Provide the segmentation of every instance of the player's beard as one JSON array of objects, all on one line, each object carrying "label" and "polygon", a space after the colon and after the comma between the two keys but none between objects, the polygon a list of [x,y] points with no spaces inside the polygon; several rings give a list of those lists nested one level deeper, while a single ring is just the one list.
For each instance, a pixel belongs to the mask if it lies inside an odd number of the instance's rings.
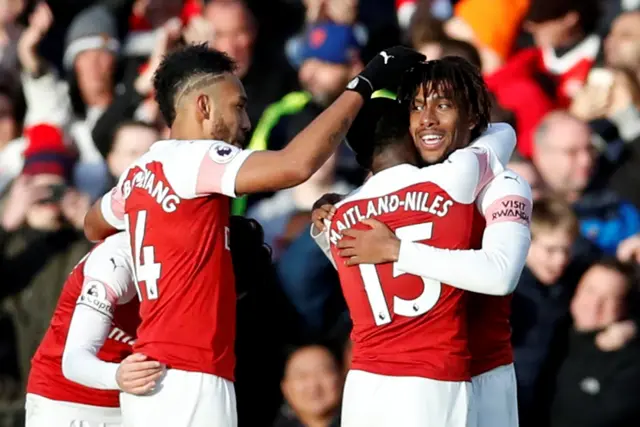
[{"label": "player's beard", "polygon": [[211,133],[211,138],[217,140],[223,141],[231,144],[235,143],[230,127],[226,125],[223,118],[220,116],[215,117]]}]

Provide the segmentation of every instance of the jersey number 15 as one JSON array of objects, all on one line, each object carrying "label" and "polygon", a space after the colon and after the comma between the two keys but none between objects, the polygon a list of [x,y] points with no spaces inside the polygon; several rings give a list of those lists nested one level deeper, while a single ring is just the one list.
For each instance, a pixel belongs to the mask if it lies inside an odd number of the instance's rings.
[{"label": "jersey number 15", "polygon": [[[376,325],[379,326],[391,323],[392,319],[379,276],[375,265],[362,263],[359,267],[368,299]],[[426,313],[434,307],[440,296],[442,284],[438,281],[422,277],[423,291],[416,299],[407,300],[394,295],[393,300],[393,313],[407,317],[416,317]],[[397,228],[394,232],[399,239],[415,242],[431,239],[433,232],[433,223],[424,223]],[[393,278],[407,273],[399,271],[394,263],[393,270]]]},{"label": "jersey number 15", "polygon": [[[125,226],[132,243],[132,252],[135,269],[134,280],[140,301],[143,297],[140,287],[140,282],[145,282],[146,296],[147,300],[154,300],[158,298],[158,281],[161,275],[161,264],[155,261],[155,250],[154,246],[143,246],[145,236],[146,228],[147,210],[138,211],[135,223],[135,229],[133,235],[130,226],[130,219],[128,214],[125,215]],[[144,265],[141,261],[141,254],[144,255]]]}]

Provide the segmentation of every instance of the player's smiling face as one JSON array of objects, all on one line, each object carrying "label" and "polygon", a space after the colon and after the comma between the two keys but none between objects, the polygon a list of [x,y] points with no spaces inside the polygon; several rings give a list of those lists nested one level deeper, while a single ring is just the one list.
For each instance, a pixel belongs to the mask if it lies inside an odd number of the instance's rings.
[{"label": "player's smiling face", "polygon": [[410,130],[414,143],[420,154],[424,163],[428,165],[441,162],[454,150],[463,146],[464,139],[468,141],[468,131],[465,130],[464,121],[459,109],[454,100],[438,87],[432,90],[430,86],[421,85],[414,98],[410,110]]}]

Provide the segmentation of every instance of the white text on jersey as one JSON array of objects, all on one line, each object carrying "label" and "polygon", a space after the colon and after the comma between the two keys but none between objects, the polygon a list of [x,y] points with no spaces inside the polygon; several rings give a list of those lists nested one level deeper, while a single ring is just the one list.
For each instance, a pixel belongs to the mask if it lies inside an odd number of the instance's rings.
[{"label": "white text on jersey", "polygon": [[166,213],[170,213],[174,212],[181,201],[179,197],[172,192],[170,193],[170,187],[161,180],[156,180],[155,174],[147,170],[137,171],[131,180],[124,180],[123,187],[124,198],[127,199],[130,195],[132,191],[132,187],[136,187],[141,188],[147,191],[151,197],[153,197]]},{"label": "white text on jersey", "polygon": [[135,343],[135,339],[124,331],[117,327],[113,326],[109,334],[108,338],[116,341],[131,345],[131,346]]},{"label": "white text on jersey", "polygon": [[449,212],[449,208],[453,205],[453,201],[440,195],[431,198],[429,193],[425,192],[410,191],[406,193],[402,200],[398,194],[387,195],[374,199],[368,200],[366,213],[362,213],[359,206],[354,206],[346,210],[340,217],[334,218],[333,222],[335,223],[337,230],[331,229],[330,242],[335,245],[342,237],[339,233],[343,230],[353,227],[357,223],[367,218],[394,212],[398,210],[423,212],[435,215],[439,217],[443,217]]}]

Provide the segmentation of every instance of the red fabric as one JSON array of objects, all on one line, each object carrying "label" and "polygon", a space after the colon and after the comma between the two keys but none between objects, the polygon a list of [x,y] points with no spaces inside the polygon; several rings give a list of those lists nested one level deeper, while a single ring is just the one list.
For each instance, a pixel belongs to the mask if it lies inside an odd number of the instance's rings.
[{"label": "red fabric", "polygon": [[[351,368],[381,375],[396,376],[413,376],[444,381],[469,381],[471,377],[466,324],[466,292],[435,281],[425,281],[419,277],[407,274],[396,275],[392,263],[376,265],[374,270],[365,272],[357,266],[347,266],[339,253],[336,245],[341,231],[346,228],[365,229],[358,218],[373,216],[395,231],[410,226],[432,222],[430,235],[412,236],[422,242],[438,248],[453,249],[470,249],[473,218],[475,208],[473,204],[455,203],[443,211],[452,198],[447,191],[432,181],[408,186],[388,194],[347,201],[338,207],[331,225],[331,253],[336,263],[343,292],[353,324],[351,339],[353,343]],[[397,297],[411,303],[416,314],[399,313]],[[409,201],[417,196],[416,206],[412,207]],[[373,299],[369,297],[378,293],[382,295]],[[394,210],[394,200],[398,201]]]},{"label": "red fabric", "polygon": [[199,0],[185,0],[184,6],[181,15],[181,19],[184,25],[188,25],[189,21],[195,16],[201,15],[202,11],[202,6]]},{"label": "red fabric", "polygon": [[27,157],[34,154],[44,152],[51,152],[68,153],[69,150],[62,130],[54,126],[46,124],[40,124],[25,129],[24,133],[28,141],[27,147],[24,152],[24,156]]},{"label": "red fabric", "polygon": [[513,112],[516,120],[516,129],[518,140],[517,150],[525,157],[530,158],[533,154],[534,147],[533,136],[536,127],[545,115],[556,108],[556,103],[548,94],[543,91],[530,72],[536,58],[526,56],[513,63],[509,63],[491,75],[485,76],[485,80],[490,91],[495,95],[498,102],[502,107]]},{"label": "red fabric", "polygon": [[[54,400],[101,407],[119,407],[119,392],[115,390],[97,390],[86,387],[66,379],[62,372],[62,358],[72,317],[78,298],[81,294],[84,277],[84,260],[72,272],[66,281],[56,307],[49,327],[32,360],[27,387],[27,392]],[[114,315],[112,330],[98,354],[99,359],[106,362],[119,363],[132,352],[132,343],[139,320],[138,311],[138,300],[134,298],[130,303],[117,306]]]},{"label": "red fabric", "polygon": [[407,4],[415,4],[416,2],[416,0],[395,0],[396,10],[398,10],[403,6]]}]

